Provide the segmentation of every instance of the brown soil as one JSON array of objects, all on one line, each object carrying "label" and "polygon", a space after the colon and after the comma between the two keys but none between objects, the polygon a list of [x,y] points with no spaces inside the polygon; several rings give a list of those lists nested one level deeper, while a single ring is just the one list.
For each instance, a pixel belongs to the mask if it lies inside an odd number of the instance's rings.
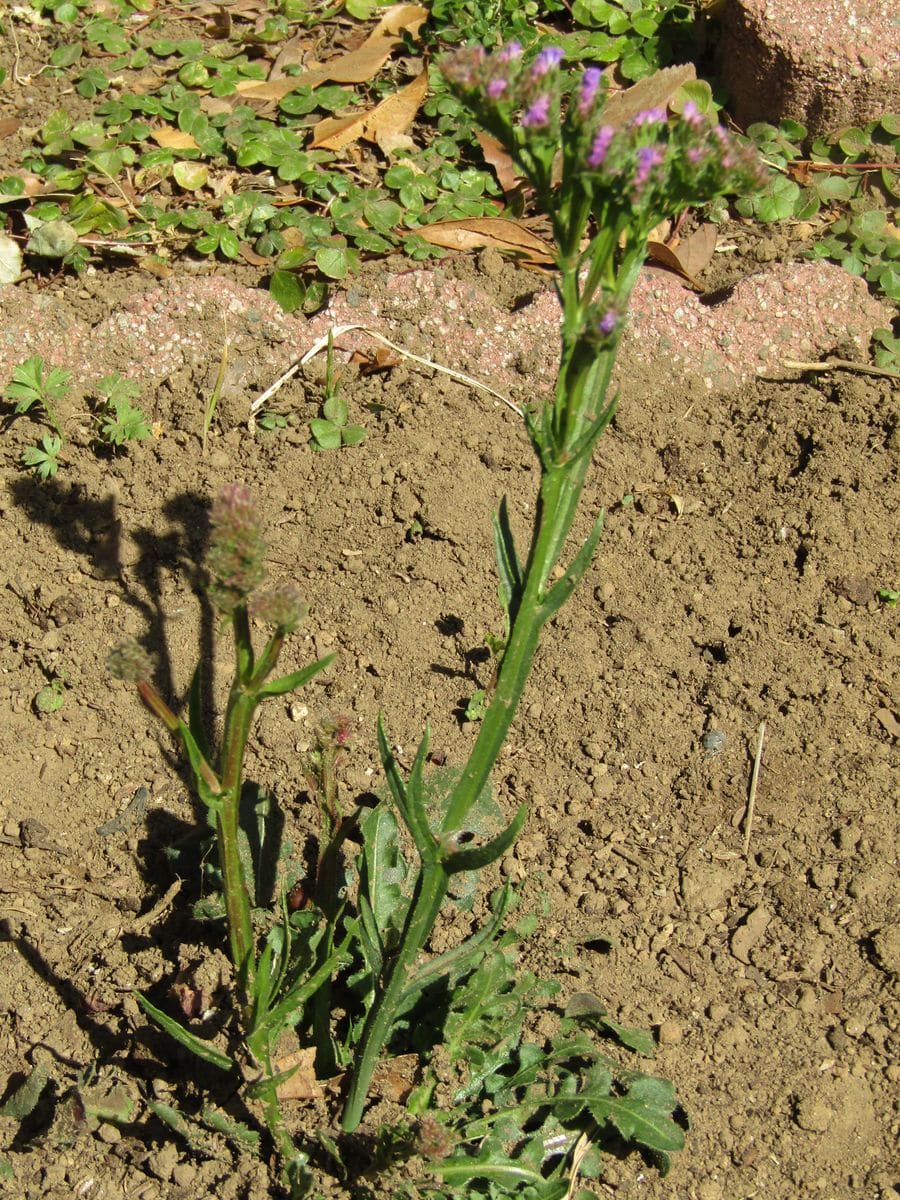
[{"label": "brown soil", "polygon": [[[674,1081],[691,1122],[687,1148],[664,1183],[636,1157],[611,1163],[598,1194],[695,1198],[888,1197],[897,1194],[898,1003],[896,714],[897,616],[875,593],[896,583],[898,426],[888,381],[845,374],[811,383],[758,382],[719,401],[677,391],[660,364],[622,382],[621,406],[587,487],[581,531],[598,505],[610,509],[599,555],[578,595],[547,631],[518,721],[494,775],[501,804],[529,801],[529,825],[503,868],[522,888],[522,909],[543,913],[523,962],[569,991],[593,991],[620,1021],[659,1030],[658,1071]],[[199,646],[208,653],[212,631],[199,596],[206,506],[222,482],[243,479],[257,492],[272,533],[272,573],[298,579],[312,608],[308,626],[287,645],[288,668],[338,648],[339,664],[300,698],[264,709],[251,749],[247,775],[275,790],[296,843],[310,829],[301,760],[321,719],[351,713],[356,731],[346,782],[349,797],[371,788],[378,771],[373,724],[381,709],[404,761],[429,721],[435,746],[458,762],[474,737],[459,708],[479,681],[466,678],[466,654],[500,629],[489,520],[503,494],[522,534],[534,501],[536,466],[516,415],[463,385],[408,365],[366,379],[347,369],[343,394],[369,434],[361,448],[313,454],[304,425],[321,397],[315,368],[286,385],[276,404],[297,422],[275,433],[250,435],[240,407],[225,404],[202,459],[198,418],[221,340],[221,317],[210,314],[195,372],[179,371],[154,393],[160,437],[105,461],[79,435],[58,478],[42,485],[23,476],[18,459],[35,432],[17,421],[2,440],[2,679],[0,888],[5,939],[0,946],[0,1076],[19,1082],[37,1060],[47,1063],[57,1099],[88,1067],[156,1099],[172,1097],[190,1066],[149,1034],[129,989],[156,987],[208,956],[179,897],[154,912],[175,878],[161,851],[192,828],[197,817],[163,740],[132,692],[105,675],[107,648],[129,632],[157,649],[162,689],[182,703]],[[19,1197],[263,1197],[271,1193],[259,1167],[202,1158],[146,1126],[85,1131],[59,1117],[30,1141],[6,1118]],[[749,855],[743,853],[748,786],[761,721],[767,726]],[[33,697],[55,675],[65,679],[65,706],[41,717]],[[95,277],[97,311],[108,310],[121,276]],[[497,279],[494,294],[513,304],[516,289]],[[200,975],[213,990],[219,965],[213,957]],[[140,787],[150,789],[148,809],[130,803]],[[226,645],[216,653],[220,682],[227,671]]]}]

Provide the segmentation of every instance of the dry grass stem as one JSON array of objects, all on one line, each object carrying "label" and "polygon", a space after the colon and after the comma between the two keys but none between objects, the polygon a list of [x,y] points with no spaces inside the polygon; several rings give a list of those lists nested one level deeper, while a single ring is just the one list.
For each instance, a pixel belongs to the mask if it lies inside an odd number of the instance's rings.
[{"label": "dry grass stem", "polygon": [[759,726],[756,752],[754,760],[745,819],[743,850],[744,858],[748,857],[755,809],[755,805],[766,727],[766,722],[762,721]]}]

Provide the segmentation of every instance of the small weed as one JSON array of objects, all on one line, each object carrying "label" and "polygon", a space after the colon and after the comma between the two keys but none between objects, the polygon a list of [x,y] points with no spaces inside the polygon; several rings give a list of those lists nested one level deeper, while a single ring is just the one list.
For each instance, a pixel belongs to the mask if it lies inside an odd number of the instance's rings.
[{"label": "small weed", "polygon": [[358,445],[365,439],[366,431],[363,426],[348,424],[348,406],[340,396],[333,396],[324,402],[321,417],[312,419],[309,423],[312,448],[317,451],[330,450]]},{"label": "small weed", "polygon": [[59,711],[65,705],[66,683],[62,676],[54,676],[35,696],[33,702],[35,710],[41,715],[49,715]]},{"label": "small weed", "polygon": [[309,423],[312,448],[317,451],[331,450],[358,445],[365,439],[366,431],[362,426],[348,424],[349,413],[347,404],[339,394],[340,380],[334,365],[333,338],[329,330],[327,348],[325,386],[325,394],[321,417],[312,419]]},{"label": "small weed", "polygon": [[116,373],[103,378],[96,387],[99,404],[96,415],[98,430],[98,439],[101,444],[118,449],[130,441],[145,440],[151,436],[151,429],[144,412],[131,403],[141,393],[138,384]]},{"label": "small weed", "polygon": [[878,589],[877,594],[878,598],[884,606],[892,608],[900,604],[900,590],[883,587]]},{"label": "small weed", "polygon": [[39,409],[42,417],[52,428],[60,441],[64,440],[64,435],[56,413],[56,404],[67,397],[71,389],[71,373],[56,367],[51,368],[45,372],[45,365],[41,355],[35,355],[16,367],[4,393],[4,398],[14,404],[15,415],[29,413],[34,409]]},{"label": "small weed", "polygon": [[22,459],[23,464],[33,468],[38,477],[44,480],[54,477],[57,473],[59,465],[58,457],[62,447],[62,439],[56,434],[45,434],[38,445],[29,447],[23,452]]}]

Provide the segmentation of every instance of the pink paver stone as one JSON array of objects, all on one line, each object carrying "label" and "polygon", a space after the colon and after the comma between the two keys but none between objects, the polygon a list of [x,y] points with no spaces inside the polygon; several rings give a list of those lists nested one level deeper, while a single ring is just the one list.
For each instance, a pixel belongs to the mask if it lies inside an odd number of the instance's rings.
[{"label": "pink paver stone", "polygon": [[[207,369],[219,362],[225,333],[255,353],[261,368],[275,377],[335,325],[355,324],[369,326],[417,355],[464,372],[495,389],[510,393],[552,389],[558,350],[559,306],[550,288],[540,288],[530,303],[513,312],[501,307],[484,287],[441,270],[420,268],[384,276],[373,298],[359,292],[337,293],[326,310],[312,319],[283,313],[268,294],[217,275],[174,279],[131,296],[93,326],[74,318],[63,300],[44,294],[22,294],[10,288],[0,297],[0,380],[8,379],[15,365],[37,352],[49,363],[66,367],[85,385],[114,370],[146,383],[162,379],[185,367]],[[863,281],[828,263],[782,264],[743,279],[718,304],[705,303],[668,273],[647,269],[637,283],[620,356],[619,377],[633,367],[662,361],[673,378],[699,379],[710,394],[723,394],[757,376],[775,379],[796,377],[783,359],[813,359],[851,342],[864,353],[874,328],[890,324],[891,310],[871,297]],[[341,336],[340,348],[371,347],[371,339],[361,332]],[[221,325],[221,338],[210,343],[210,315]]]},{"label": "pink paver stone", "polygon": [[896,0],[728,0],[723,14],[723,33],[719,53],[720,70],[731,97],[729,107],[741,128],[759,120],[775,124],[785,117],[800,121],[813,133],[825,133],[847,125],[865,125],[887,112],[900,111],[900,10]]}]

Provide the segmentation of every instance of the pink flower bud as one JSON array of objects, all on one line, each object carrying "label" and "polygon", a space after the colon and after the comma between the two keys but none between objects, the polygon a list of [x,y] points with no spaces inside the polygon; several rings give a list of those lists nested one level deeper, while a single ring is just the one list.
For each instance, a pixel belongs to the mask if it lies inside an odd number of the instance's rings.
[{"label": "pink flower bud", "polygon": [[533,102],[522,117],[520,123],[523,128],[542,128],[548,124],[551,99],[549,94],[543,93]]},{"label": "pink flower bud", "polygon": [[292,632],[307,614],[307,609],[295,584],[289,581],[283,581],[272,585],[255,594],[250,603],[251,614],[257,619],[287,632]]},{"label": "pink flower bud", "polygon": [[134,638],[129,638],[120,643],[111,650],[107,658],[107,670],[116,678],[130,682],[148,682],[152,673],[152,659]]},{"label": "pink flower bud", "polygon": [[550,46],[540,51],[531,67],[531,76],[534,80],[541,78],[559,65],[564,57],[564,52],[560,47]]}]

